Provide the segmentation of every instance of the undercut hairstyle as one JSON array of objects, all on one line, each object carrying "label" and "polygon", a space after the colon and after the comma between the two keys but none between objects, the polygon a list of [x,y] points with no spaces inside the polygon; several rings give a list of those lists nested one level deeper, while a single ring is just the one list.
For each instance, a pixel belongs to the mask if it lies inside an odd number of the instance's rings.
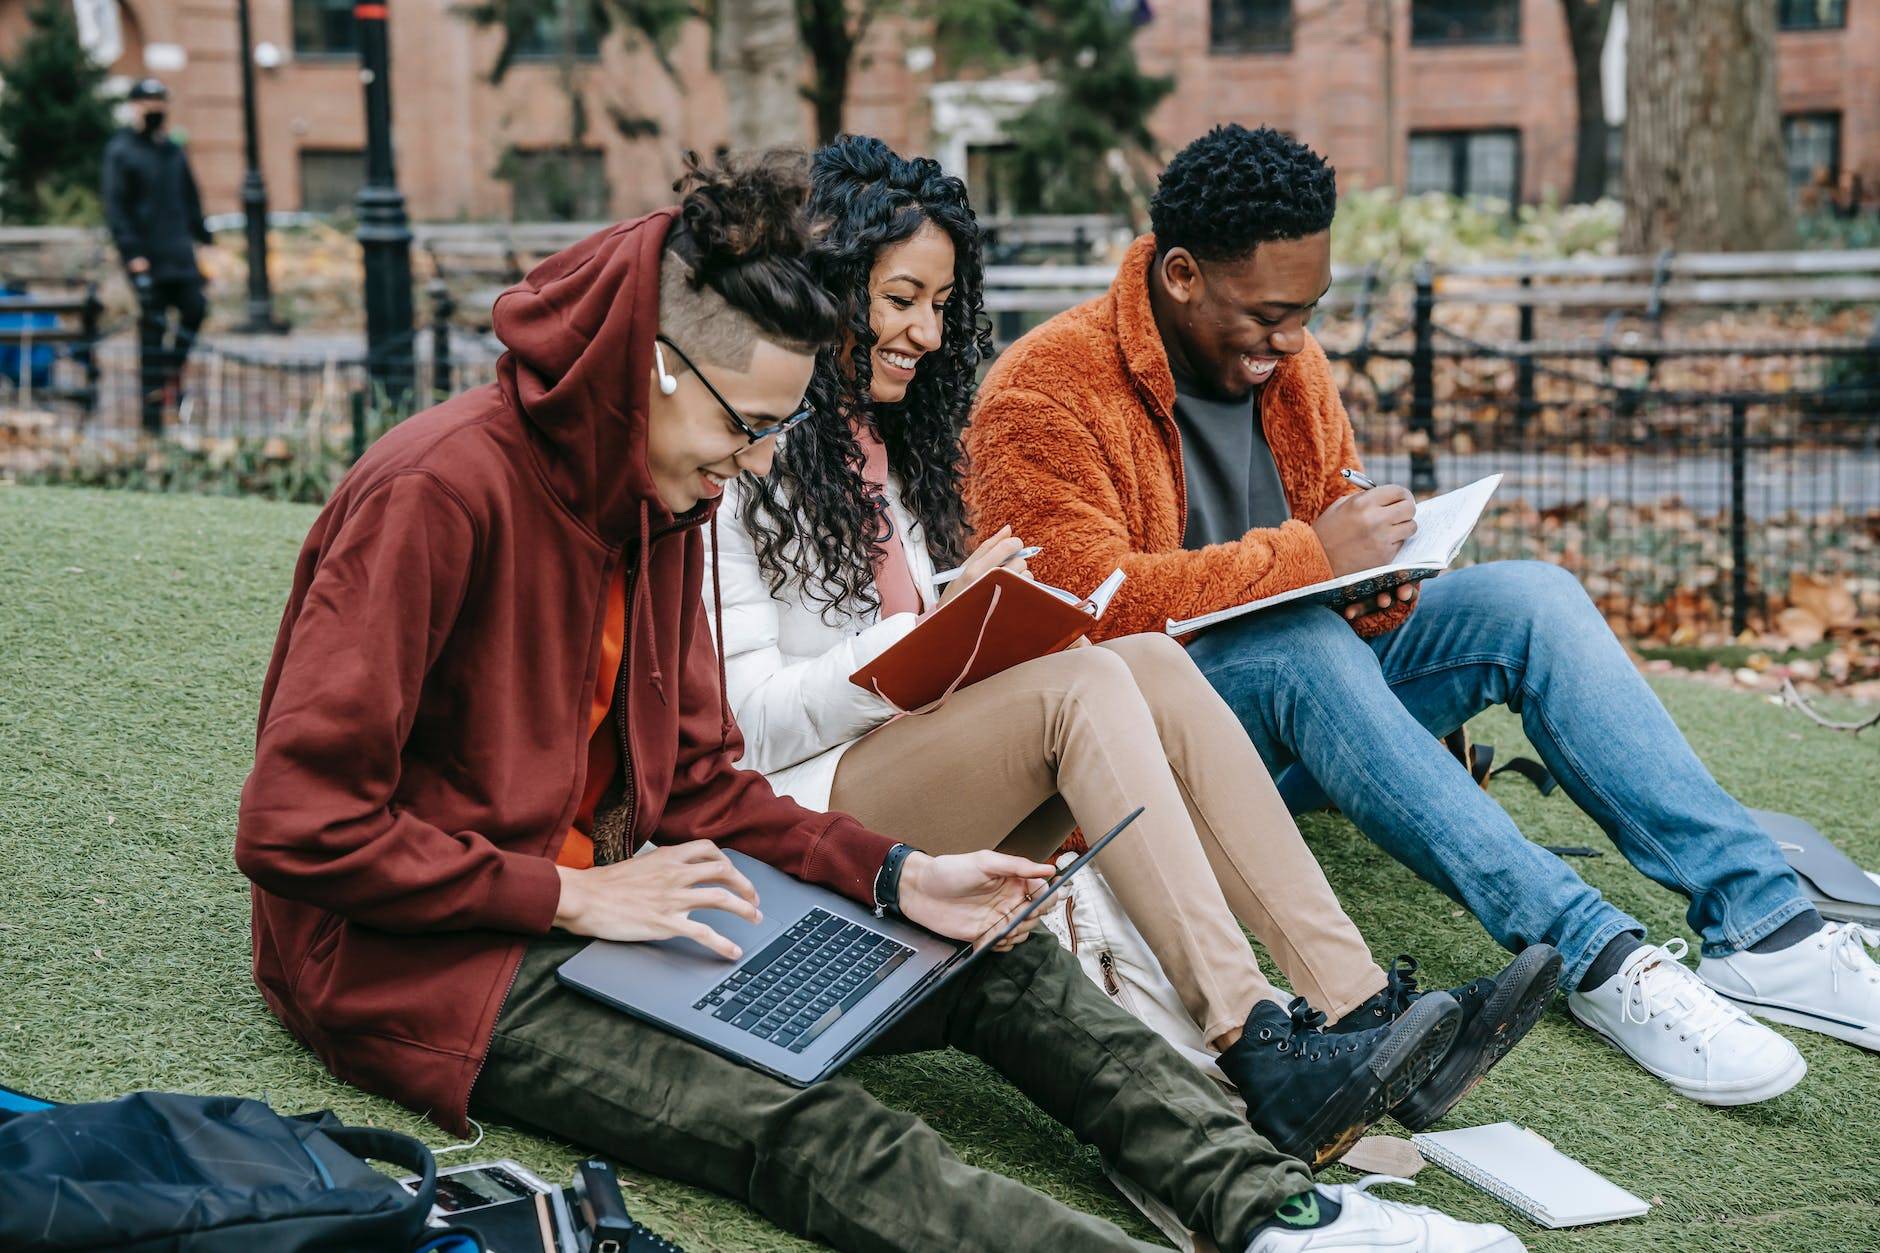
[{"label": "undercut hairstyle", "polygon": [[[893,539],[878,500],[861,474],[864,458],[851,423],[872,427],[886,448],[888,465],[937,565],[954,566],[965,556],[967,530],[960,484],[965,462],[960,436],[976,389],[977,366],[992,355],[991,329],[983,305],[982,235],[963,183],[930,158],[902,158],[876,137],[845,135],[813,154],[810,214],[822,234],[814,257],[824,285],[845,303],[847,322],[843,342],[819,351],[807,397],[816,417],[788,433],[768,478],[749,477],[740,516],[752,536],[758,565],[774,596],[790,585],[829,620],[839,612],[865,613],[879,608],[873,563]],[[869,278],[879,254],[930,224],[947,234],[955,250],[953,289],[943,308],[941,346],[922,357],[903,401],[887,407],[873,402]]]},{"label": "undercut hairstyle", "polygon": [[1317,152],[1268,127],[1249,130],[1236,124],[1219,125],[1186,146],[1163,171],[1149,209],[1158,258],[1179,246],[1199,260],[1236,261],[1250,256],[1261,243],[1299,239],[1330,229],[1337,200],[1335,171]]},{"label": "undercut hairstyle", "polygon": [[[668,234],[661,269],[659,328],[692,357],[740,371],[747,369],[760,337],[793,352],[808,354],[836,339],[844,326],[840,305],[822,285],[809,260],[815,240],[806,211],[809,188],[808,162],[801,152],[773,150],[742,159],[726,158],[714,165],[702,165],[694,152],[685,154],[686,173],[673,186],[681,194],[680,219]],[[667,365],[674,372],[684,371],[686,363],[675,356]]]}]

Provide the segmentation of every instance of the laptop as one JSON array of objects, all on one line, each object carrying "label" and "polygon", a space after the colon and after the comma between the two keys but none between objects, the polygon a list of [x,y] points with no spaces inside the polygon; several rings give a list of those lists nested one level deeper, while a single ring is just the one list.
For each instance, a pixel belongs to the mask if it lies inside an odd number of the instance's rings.
[{"label": "laptop", "polygon": [[808,1086],[834,1073],[940,986],[1040,911],[1059,890],[1144,811],[1138,806],[1054,877],[1014,916],[972,943],[943,938],[898,917],[875,918],[872,910],[818,885],[807,884],[733,849],[725,852],[757,889],[765,921],[756,925],[725,911],[701,910],[692,914],[739,945],[745,955],[733,964],[686,938],[630,943],[595,941],[557,969],[562,984],[794,1086]]}]

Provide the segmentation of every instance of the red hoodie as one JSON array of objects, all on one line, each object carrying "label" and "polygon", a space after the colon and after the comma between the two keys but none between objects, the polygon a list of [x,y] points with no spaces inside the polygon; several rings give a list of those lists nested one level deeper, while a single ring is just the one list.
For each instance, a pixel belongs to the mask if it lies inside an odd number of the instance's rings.
[{"label": "red hoodie", "polygon": [[494,328],[506,347],[496,382],[413,417],[379,440],[339,486],[304,542],[261,700],[255,766],[242,791],[235,857],[253,886],[254,976],[271,1010],[341,1078],[423,1110],[454,1133],[466,1130],[469,1095],[528,937],[548,932],[560,897],[554,858],[585,790],[590,698],[599,663],[606,591],[618,563],[627,563],[628,631],[614,714],[632,798],[631,844],[711,839],[865,902],[891,841],[844,817],[813,813],[775,795],[761,775],[736,769],[743,742],[730,720],[704,608],[701,534],[715,501],[674,517],[659,501],[645,461],[647,392],[668,210],[612,227],[547,260],[495,304]]}]

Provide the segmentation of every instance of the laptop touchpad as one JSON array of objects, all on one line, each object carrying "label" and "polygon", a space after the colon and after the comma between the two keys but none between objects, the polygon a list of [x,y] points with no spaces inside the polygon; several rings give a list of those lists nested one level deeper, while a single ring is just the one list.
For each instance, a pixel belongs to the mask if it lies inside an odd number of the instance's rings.
[{"label": "laptop touchpad", "polygon": [[[744,959],[754,955],[771,938],[779,933],[781,925],[766,915],[762,924],[753,924],[733,913],[711,909],[693,911],[689,917],[711,928],[741,947]],[[702,961],[721,970],[727,970],[735,964],[695,941],[684,937],[675,937],[656,942],[655,946],[675,958]]]}]

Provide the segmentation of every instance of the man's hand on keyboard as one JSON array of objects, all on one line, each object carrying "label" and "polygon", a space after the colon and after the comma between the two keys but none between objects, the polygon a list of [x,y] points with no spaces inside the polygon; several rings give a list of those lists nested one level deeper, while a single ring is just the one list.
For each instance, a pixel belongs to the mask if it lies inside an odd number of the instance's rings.
[{"label": "man's hand on keyboard", "polygon": [[750,882],[712,841],[699,840],[680,845],[663,847],[607,865],[582,870],[558,866],[562,890],[553,925],[574,934],[615,941],[648,941],[685,936],[730,961],[743,956],[741,948],[706,924],[687,917],[693,910],[718,909],[761,923],[757,893]]},{"label": "man's hand on keyboard", "polygon": [[[1055,870],[1053,866],[991,851],[933,857],[918,851],[910,854],[902,869],[899,891],[899,909],[905,917],[935,933],[959,940],[976,940],[1011,917]],[[1035,917],[997,947],[1002,951],[1022,940],[1036,923]]]}]

